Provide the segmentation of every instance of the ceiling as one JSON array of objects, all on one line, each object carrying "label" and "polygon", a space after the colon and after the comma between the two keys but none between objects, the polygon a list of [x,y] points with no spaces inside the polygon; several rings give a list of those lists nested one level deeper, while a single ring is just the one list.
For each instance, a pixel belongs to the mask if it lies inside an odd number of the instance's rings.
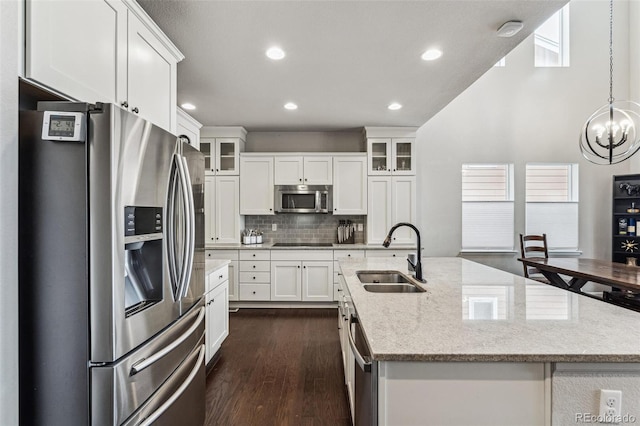
[{"label": "ceiling", "polygon": [[[251,131],[300,130],[346,130],[369,126],[420,126],[445,106],[564,4],[567,0],[540,0],[350,1],[289,1],[137,0],[140,4],[183,53],[186,57],[178,66],[178,103],[192,102],[198,109],[187,112],[205,125],[242,126]],[[513,38],[498,38],[495,31],[508,20],[521,20],[525,28]],[[278,62],[265,57],[266,49],[276,44],[286,52],[286,57]],[[441,58],[431,62],[423,61],[419,56],[433,46],[445,52]],[[296,111],[284,110],[283,104],[294,101],[299,107]],[[392,111],[386,107],[393,102],[403,104],[402,110]]]}]

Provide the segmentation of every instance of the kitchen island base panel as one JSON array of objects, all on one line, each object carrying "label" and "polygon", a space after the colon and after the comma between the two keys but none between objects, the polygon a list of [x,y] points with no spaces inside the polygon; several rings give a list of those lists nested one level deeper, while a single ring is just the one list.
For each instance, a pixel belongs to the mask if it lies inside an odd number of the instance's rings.
[{"label": "kitchen island base panel", "polygon": [[378,401],[379,425],[415,425],[428,423],[443,426],[472,425],[476,426],[551,425],[550,410],[551,393],[550,374],[551,369],[549,363],[476,363],[454,362],[380,362],[379,367],[379,388]]}]

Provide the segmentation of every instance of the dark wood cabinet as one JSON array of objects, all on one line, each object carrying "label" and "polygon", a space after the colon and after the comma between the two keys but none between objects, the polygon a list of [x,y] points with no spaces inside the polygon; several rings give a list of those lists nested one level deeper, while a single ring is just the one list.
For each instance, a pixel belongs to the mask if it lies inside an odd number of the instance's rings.
[{"label": "dark wood cabinet", "polygon": [[[613,180],[612,197],[613,201],[612,216],[612,262],[628,263],[628,258],[634,258],[636,263],[640,266],[640,237],[638,233],[638,228],[640,220],[640,174],[625,175],[613,176]],[[629,230],[629,223],[636,222],[634,236]],[[620,224],[621,222],[626,223],[626,227]]]}]

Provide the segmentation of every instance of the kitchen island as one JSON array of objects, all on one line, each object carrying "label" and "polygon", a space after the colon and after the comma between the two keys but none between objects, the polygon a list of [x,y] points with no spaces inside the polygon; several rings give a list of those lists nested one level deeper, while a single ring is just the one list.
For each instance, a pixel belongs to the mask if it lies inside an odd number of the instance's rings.
[{"label": "kitchen island", "polygon": [[637,313],[459,258],[424,258],[423,266],[426,293],[373,293],[366,291],[355,273],[362,270],[397,270],[409,275],[406,260],[385,258],[361,258],[340,260],[345,293],[350,294],[352,307],[356,310],[362,336],[366,342],[377,379],[377,424],[498,425],[514,425],[577,424],[579,414],[599,415],[599,389],[623,390],[621,415],[626,414],[640,418],[640,366],[640,317]]}]

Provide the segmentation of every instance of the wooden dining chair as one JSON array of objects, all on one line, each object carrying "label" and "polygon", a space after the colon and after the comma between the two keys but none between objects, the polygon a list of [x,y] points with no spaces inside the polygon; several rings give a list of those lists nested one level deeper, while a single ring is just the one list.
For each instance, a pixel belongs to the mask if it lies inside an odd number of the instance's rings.
[{"label": "wooden dining chair", "polygon": [[[520,250],[521,258],[548,259],[548,252],[546,234],[538,235],[526,235],[520,234]],[[543,276],[541,272],[536,268],[527,266],[523,262],[524,276],[528,278],[545,283],[549,283],[549,280]]]}]

